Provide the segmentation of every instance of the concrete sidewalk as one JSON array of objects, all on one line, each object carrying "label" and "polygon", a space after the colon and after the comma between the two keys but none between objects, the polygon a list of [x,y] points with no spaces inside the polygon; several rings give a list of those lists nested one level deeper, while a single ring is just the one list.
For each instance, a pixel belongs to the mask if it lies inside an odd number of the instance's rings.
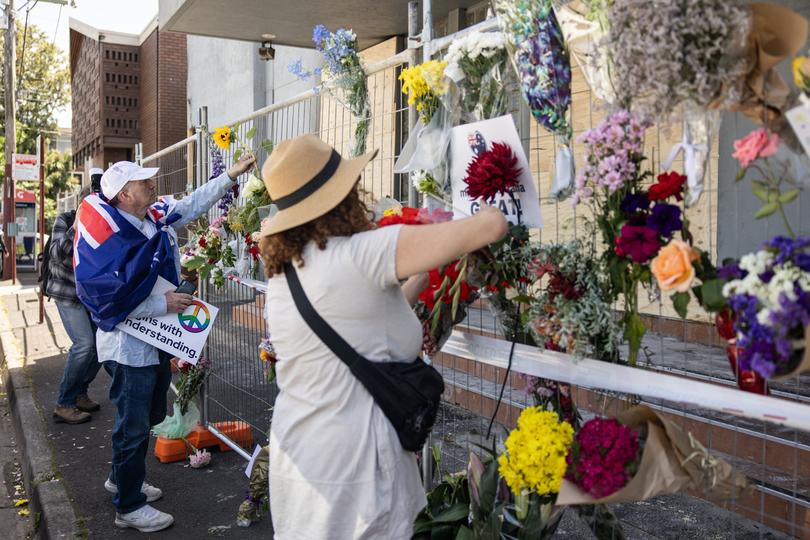
[{"label": "concrete sidewalk", "polygon": [[[32,493],[32,513],[41,512],[39,534],[44,537],[85,538],[135,538],[158,537],[184,539],[208,537],[272,538],[272,530],[269,515],[249,528],[238,528],[235,523],[236,512],[246,493],[245,461],[234,452],[220,453],[214,448],[212,463],[207,469],[193,470],[184,462],[163,465],[153,456],[151,444],[147,462],[147,481],[161,488],[165,496],[153,506],[174,515],[176,523],[167,531],[145,535],[132,529],[122,530],[113,526],[114,510],[110,495],[103,487],[111,462],[110,437],[116,410],[107,398],[110,377],[101,369],[90,389],[90,396],[102,405],[89,423],[74,426],[54,423],[51,414],[56,400],[65,360],[65,353],[70,344],[53,302],[47,302],[45,324],[38,324],[38,298],[32,288],[11,288],[3,281],[0,285],[0,328],[11,384],[13,415],[25,450],[21,459]],[[2,501],[0,496],[0,517],[4,517]]]}]

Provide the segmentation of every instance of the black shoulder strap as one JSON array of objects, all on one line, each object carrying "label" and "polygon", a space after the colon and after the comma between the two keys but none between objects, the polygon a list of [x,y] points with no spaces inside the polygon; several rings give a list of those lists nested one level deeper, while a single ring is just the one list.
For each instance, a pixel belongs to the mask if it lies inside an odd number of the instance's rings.
[{"label": "black shoulder strap", "polygon": [[302,287],[296,271],[291,263],[284,263],[284,272],[296,306],[303,318],[320,339],[345,363],[351,368],[356,362],[359,355],[316,311],[308,299]]}]

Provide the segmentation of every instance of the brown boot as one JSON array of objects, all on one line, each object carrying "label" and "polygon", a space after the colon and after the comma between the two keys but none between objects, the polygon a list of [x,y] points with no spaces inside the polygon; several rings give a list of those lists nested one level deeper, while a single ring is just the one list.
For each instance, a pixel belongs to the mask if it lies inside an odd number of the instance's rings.
[{"label": "brown boot", "polygon": [[69,424],[80,424],[91,420],[91,416],[88,412],[83,412],[76,408],[57,406],[53,412],[53,416],[56,422],[63,422]]},{"label": "brown boot", "polygon": [[76,403],[76,407],[81,411],[89,413],[97,411],[100,409],[100,404],[90,399],[87,395],[77,396]]}]

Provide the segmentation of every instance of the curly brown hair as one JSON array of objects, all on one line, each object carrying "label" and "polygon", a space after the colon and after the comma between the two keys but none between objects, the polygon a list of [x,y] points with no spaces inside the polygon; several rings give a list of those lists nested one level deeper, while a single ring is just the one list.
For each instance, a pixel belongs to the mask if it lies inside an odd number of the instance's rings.
[{"label": "curly brown hair", "polygon": [[302,225],[262,238],[259,242],[262,260],[268,278],[283,273],[283,264],[294,261],[301,267],[305,265],[301,255],[305,247],[310,241],[314,241],[321,251],[325,248],[330,237],[339,236],[346,236],[373,229],[374,225],[369,219],[369,210],[361,198],[360,190],[356,184],[348,195],[333,209],[324,215]]}]

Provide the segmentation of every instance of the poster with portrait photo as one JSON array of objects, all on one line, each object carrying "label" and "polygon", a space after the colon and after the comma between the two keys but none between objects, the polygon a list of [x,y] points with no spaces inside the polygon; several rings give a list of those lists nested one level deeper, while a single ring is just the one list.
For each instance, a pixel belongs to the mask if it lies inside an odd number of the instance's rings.
[{"label": "poster with portrait photo", "polygon": [[514,189],[514,199],[508,194],[498,195],[491,204],[500,209],[511,223],[524,225],[531,228],[542,228],[541,211],[537,191],[521,141],[511,115],[506,115],[500,117],[458,126],[452,129],[450,144],[450,170],[454,218],[459,218],[475,214],[480,209],[481,201],[472,199],[468,196],[464,180],[468,165],[481,153],[490,149],[493,143],[505,143],[511,148],[518,160],[518,166],[521,170],[518,187]]}]

